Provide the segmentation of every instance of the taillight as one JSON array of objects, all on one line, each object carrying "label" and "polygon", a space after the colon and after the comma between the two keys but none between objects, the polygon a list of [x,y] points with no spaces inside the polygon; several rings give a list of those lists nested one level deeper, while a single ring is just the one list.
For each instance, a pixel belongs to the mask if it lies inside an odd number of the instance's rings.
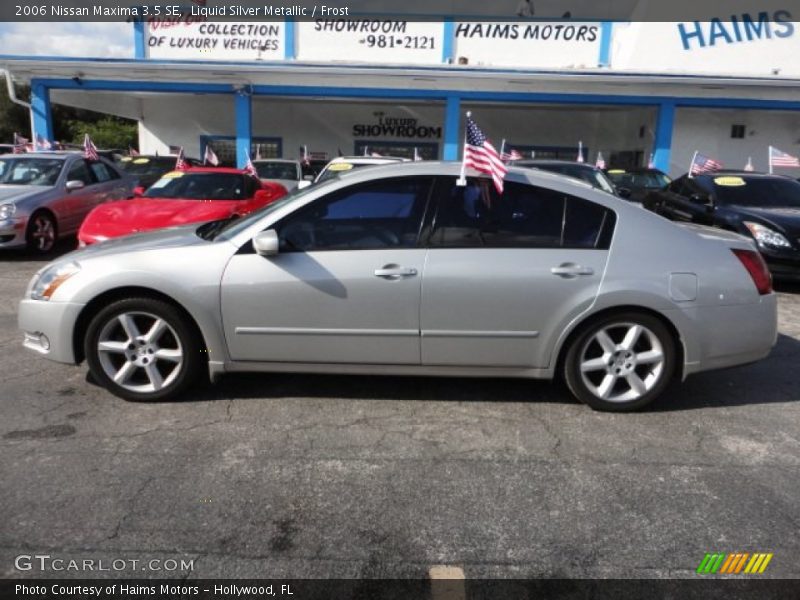
[{"label": "taillight", "polygon": [[767,266],[762,256],[757,251],[738,249],[732,249],[732,251],[742,263],[750,275],[760,295],[768,294],[772,292],[772,278]]}]

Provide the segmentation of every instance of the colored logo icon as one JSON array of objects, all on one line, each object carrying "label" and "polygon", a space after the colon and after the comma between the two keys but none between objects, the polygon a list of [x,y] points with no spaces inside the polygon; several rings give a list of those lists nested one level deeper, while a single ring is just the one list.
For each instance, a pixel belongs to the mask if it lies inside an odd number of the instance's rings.
[{"label": "colored logo icon", "polygon": [[763,573],[766,569],[773,556],[773,553],[706,553],[703,559],[696,570],[697,574],[758,574]]}]

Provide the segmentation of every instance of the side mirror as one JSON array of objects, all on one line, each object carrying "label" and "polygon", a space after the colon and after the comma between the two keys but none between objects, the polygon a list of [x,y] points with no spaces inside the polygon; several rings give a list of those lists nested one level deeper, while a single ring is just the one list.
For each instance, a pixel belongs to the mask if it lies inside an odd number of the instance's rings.
[{"label": "side mirror", "polygon": [[85,183],[80,180],[71,180],[66,182],[66,187],[65,185],[67,191],[74,191],[82,189],[85,187]]},{"label": "side mirror", "polygon": [[307,180],[300,181],[298,182],[297,189],[301,190],[306,188],[312,185],[312,182],[306,179]]},{"label": "side mirror", "polygon": [[258,233],[252,240],[253,247],[257,254],[266,257],[276,256],[279,251],[279,239],[276,231],[271,229]]},{"label": "side mirror", "polygon": [[133,190],[133,196],[136,197],[141,197],[143,196],[145,192],[145,188],[142,186],[136,186]]},{"label": "side mirror", "polygon": [[619,187],[618,186],[617,191],[618,196],[625,199],[629,199],[631,196],[631,189],[624,187]]}]

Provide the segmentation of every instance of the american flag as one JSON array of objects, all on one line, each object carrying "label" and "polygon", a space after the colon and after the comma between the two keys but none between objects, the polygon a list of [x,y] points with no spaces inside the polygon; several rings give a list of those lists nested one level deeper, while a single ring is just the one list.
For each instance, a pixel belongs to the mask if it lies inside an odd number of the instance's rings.
[{"label": "american flag", "polygon": [[464,153],[464,165],[491,176],[498,193],[503,193],[503,180],[507,172],[507,168],[497,151],[469,115],[467,116],[466,139]]},{"label": "american flag", "polygon": [[520,160],[523,158],[522,154],[514,149],[509,152],[505,152],[501,153],[501,159],[505,162]]},{"label": "american flag", "polygon": [[752,163],[752,158],[748,156],[748,160],[747,163],[744,168],[745,173],[746,172],[752,172],[754,171],[754,167]]},{"label": "american flag", "polygon": [[131,146],[129,146],[128,155],[132,157],[136,157],[140,155],[140,153],[135,149]]},{"label": "american flag", "polygon": [[579,141],[579,145],[578,152],[576,160],[576,162],[580,163],[584,163],[585,160],[583,150],[582,141]]},{"label": "american flag", "polygon": [[209,144],[207,144],[205,149],[204,158],[204,164],[210,164],[214,166],[219,166],[219,160],[217,156]]},{"label": "american flag", "polygon": [[769,155],[770,167],[800,167],[800,159],[797,157],[784,152],[776,148],[769,146]]},{"label": "american flag", "polygon": [[[310,157],[307,149],[307,145],[305,145],[300,147],[301,160],[302,164],[307,166],[310,165]],[[339,155],[341,156],[341,150]]]},{"label": "american flag", "polygon": [[413,158],[414,161],[422,161],[423,159],[421,155],[419,153],[417,147],[414,147]]},{"label": "american flag", "polygon": [[36,136],[36,145],[35,143],[37,149],[50,150],[52,149],[52,145],[49,141],[45,139],[38,133]]},{"label": "american flag", "polygon": [[595,165],[597,169],[605,169],[606,167],[606,163],[601,152],[598,152],[598,153]]},{"label": "american flag", "polygon": [[83,150],[84,158],[88,160],[99,160],[99,157],[96,146],[94,144],[91,140],[89,135],[87,132],[84,139]]},{"label": "american flag", "polygon": [[20,154],[26,152],[26,145],[29,140],[21,136],[14,132],[13,145],[13,154]]},{"label": "american flag", "polygon": [[690,175],[696,175],[708,172],[712,172],[720,170],[723,166],[722,163],[698,152],[696,152],[690,167]]},{"label": "american flag", "polygon": [[243,170],[248,174],[254,177],[258,178],[258,173],[248,153],[247,157],[247,161]]},{"label": "american flag", "polygon": [[178,152],[176,161],[175,170],[184,170],[188,168],[188,164],[185,158],[185,155],[183,147],[181,147]]}]

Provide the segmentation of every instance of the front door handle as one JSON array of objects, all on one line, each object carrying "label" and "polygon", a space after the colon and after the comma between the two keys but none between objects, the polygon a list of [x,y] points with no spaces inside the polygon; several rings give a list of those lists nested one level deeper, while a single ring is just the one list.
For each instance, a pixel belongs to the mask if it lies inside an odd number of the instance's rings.
[{"label": "front door handle", "polygon": [[551,268],[551,273],[564,278],[573,278],[579,276],[586,276],[594,274],[594,270],[590,267],[586,267],[573,263],[564,263],[556,267]]},{"label": "front door handle", "polygon": [[374,276],[391,280],[395,280],[404,277],[411,277],[415,276],[419,273],[416,268],[403,267],[393,264],[385,265],[381,268],[374,270]]}]

